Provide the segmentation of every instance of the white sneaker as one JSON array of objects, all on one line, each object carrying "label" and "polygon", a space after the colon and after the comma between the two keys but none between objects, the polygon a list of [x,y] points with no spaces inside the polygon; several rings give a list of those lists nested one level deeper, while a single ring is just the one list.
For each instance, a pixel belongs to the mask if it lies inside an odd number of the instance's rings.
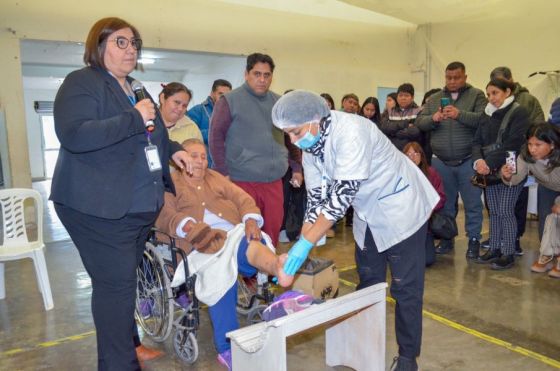
[{"label": "white sneaker", "polygon": [[278,238],[279,242],[283,243],[287,243],[290,242],[290,241],[286,233],[286,230],[281,230]]}]

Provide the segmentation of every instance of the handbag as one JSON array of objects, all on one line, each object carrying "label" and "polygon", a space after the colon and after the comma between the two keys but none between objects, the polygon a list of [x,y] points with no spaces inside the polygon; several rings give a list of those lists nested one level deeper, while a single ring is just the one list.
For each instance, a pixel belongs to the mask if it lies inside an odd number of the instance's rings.
[{"label": "handbag", "polygon": [[[511,117],[513,113],[519,106],[518,102],[513,102],[512,107],[505,115],[500,125],[495,143],[482,147],[483,158],[486,158],[490,153],[495,152],[501,152],[502,150],[503,135],[509,123]],[[471,184],[475,186],[480,188],[484,188],[502,183],[501,177],[498,171],[496,170],[486,175],[482,175],[477,173],[470,178]]]},{"label": "handbag", "polygon": [[430,227],[431,231],[435,238],[442,239],[451,239],[458,235],[458,228],[455,219],[447,215],[440,212],[434,212],[430,219]]},{"label": "handbag", "polygon": [[483,189],[487,187],[488,186],[496,185],[502,183],[502,179],[501,178],[498,174],[494,173],[491,173],[487,175],[476,174],[472,176],[470,180],[472,185]]}]

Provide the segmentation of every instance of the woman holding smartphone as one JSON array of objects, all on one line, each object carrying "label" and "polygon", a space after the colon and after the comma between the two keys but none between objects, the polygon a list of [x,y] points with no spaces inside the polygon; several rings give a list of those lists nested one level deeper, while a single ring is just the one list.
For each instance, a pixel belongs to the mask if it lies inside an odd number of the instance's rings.
[{"label": "woman holding smartphone", "polygon": [[517,172],[514,172],[511,166],[504,165],[501,170],[502,180],[509,185],[522,184],[529,173],[534,176],[539,185],[537,198],[539,221],[539,238],[542,242],[539,259],[532,265],[531,270],[540,274],[552,269],[548,275],[560,278],[560,258],[554,266],[554,256],[560,254],[559,250],[555,249],[544,241],[545,227],[551,212],[555,214],[560,214],[560,206],[556,205],[555,201],[560,195],[560,131],[549,123],[542,123],[531,126],[526,135],[527,141],[522,147],[521,154],[517,159],[516,166]]},{"label": "woman holding smartphone", "polygon": [[[480,120],[477,131],[473,139],[473,145],[472,156],[476,173],[487,177],[498,172],[505,163],[508,151],[514,151],[518,153],[525,140],[524,135],[527,129],[529,122],[528,112],[514,101],[513,91],[515,86],[510,82],[502,79],[491,79],[486,88],[489,102]],[[497,184],[486,186],[486,193],[490,217],[490,249],[483,255],[477,258],[477,263],[490,264],[492,269],[497,270],[509,269],[513,266],[517,225],[514,211],[516,202],[523,185],[505,185],[501,181]]]}]

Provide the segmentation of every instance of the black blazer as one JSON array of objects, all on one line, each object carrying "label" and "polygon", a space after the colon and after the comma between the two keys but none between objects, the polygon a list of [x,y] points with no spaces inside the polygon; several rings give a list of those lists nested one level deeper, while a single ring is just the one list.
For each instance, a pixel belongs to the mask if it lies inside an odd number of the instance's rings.
[{"label": "black blazer", "polygon": [[[110,219],[118,219],[125,216],[131,205],[134,174],[134,162],[137,156],[145,157],[144,148],[138,136],[145,135],[145,128],[141,114],[132,105],[116,79],[104,70],[88,67],[69,73],[55,97],[54,108],[55,129],[61,146],[52,182],[50,200],[59,203],[88,215]],[[155,121],[156,129],[164,133],[162,144],[158,146],[159,153],[163,168],[163,180],[167,190],[174,192],[169,170],[168,161],[173,153],[181,149],[180,144],[169,141],[166,128],[159,114]]]}]

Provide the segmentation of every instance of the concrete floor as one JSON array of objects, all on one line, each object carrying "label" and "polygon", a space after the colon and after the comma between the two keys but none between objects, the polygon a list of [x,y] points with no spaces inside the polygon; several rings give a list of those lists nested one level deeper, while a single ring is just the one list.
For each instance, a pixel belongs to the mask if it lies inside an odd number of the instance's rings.
[{"label": "concrete floor", "polygon": [[[530,272],[529,267],[538,254],[537,221],[530,220],[522,244],[526,255],[517,259],[514,269],[502,272],[492,271],[486,266],[465,261],[466,237],[457,238],[455,251],[446,256],[438,256],[437,263],[426,271],[424,306],[423,347],[419,362],[420,370],[547,370],[560,369],[560,337],[553,335],[560,327],[556,316],[560,308],[560,281]],[[51,208],[45,209],[45,225],[46,257],[55,306],[53,310],[45,312],[37,285],[31,260],[6,263],[6,280],[7,298],[0,301],[0,370],[96,370],[96,351],[95,336],[90,309],[91,285],[78,254]],[[165,351],[166,356],[145,364],[145,370],[223,370],[216,360],[207,314],[204,310],[199,338],[200,358],[194,365],[183,365],[174,354],[171,339],[162,344],[155,344],[147,338],[142,339],[145,344]],[[344,370],[344,367],[329,368],[325,364],[323,328],[319,328],[290,338],[288,344],[288,370]],[[353,258],[353,243],[351,229],[339,224],[336,238],[329,240],[326,246],[315,249],[315,254],[334,259],[341,272],[340,294],[344,295],[354,290],[357,279]],[[394,335],[394,306],[390,299],[387,308],[387,370],[397,351]],[[34,185],[45,197],[48,184],[39,183]],[[287,250],[290,245],[284,244],[278,250]],[[487,237],[487,219],[484,231]]]}]

